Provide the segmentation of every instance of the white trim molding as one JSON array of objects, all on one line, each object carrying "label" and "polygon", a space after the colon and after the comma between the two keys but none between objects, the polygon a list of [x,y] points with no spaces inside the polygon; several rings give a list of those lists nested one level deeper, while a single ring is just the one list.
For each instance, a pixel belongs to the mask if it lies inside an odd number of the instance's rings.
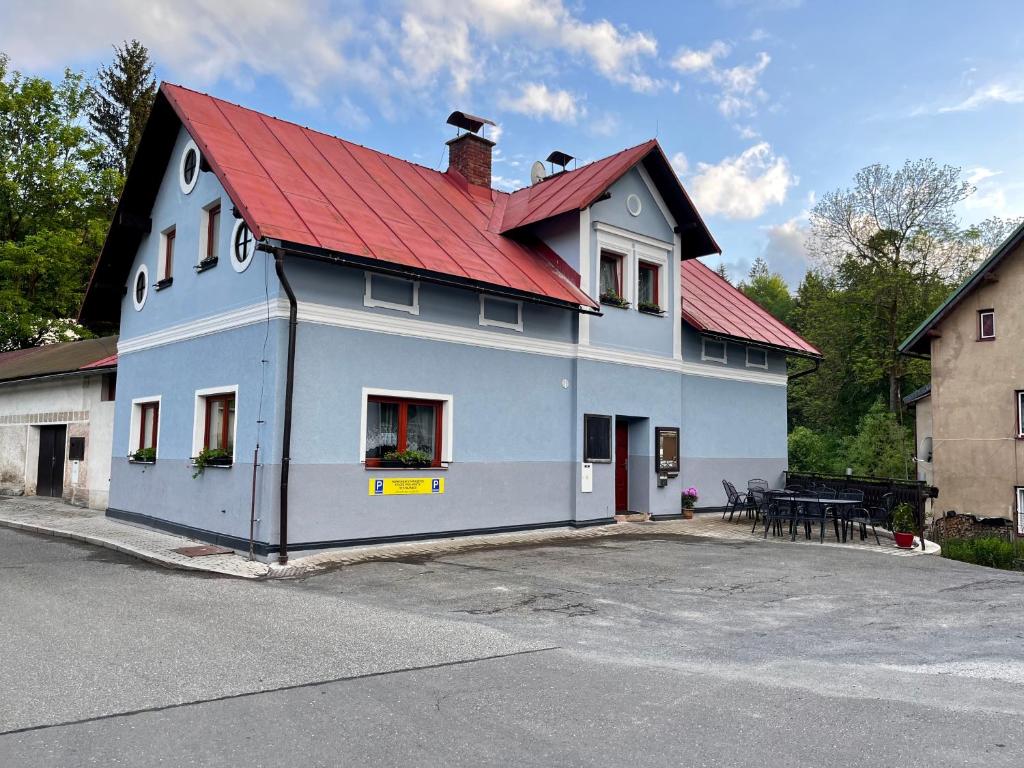
[{"label": "white trim molding", "polygon": [[[590,295],[594,295],[590,283],[591,261],[593,257],[591,250],[591,211],[589,207],[580,211],[579,216],[580,233],[579,238],[579,266],[580,284],[584,292]],[[590,344],[590,316],[586,313],[578,313],[578,342],[582,347]]]},{"label": "white trim molding", "polygon": [[210,387],[195,390],[193,435],[191,456],[195,457],[203,450],[205,419],[205,400],[208,396],[232,394],[235,396],[235,416],[233,425],[232,444],[233,455],[237,452],[237,431],[239,420],[239,403],[238,394],[239,386],[235,384],[216,387]]},{"label": "white trim molding", "polygon": [[669,210],[655,184],[641,163],[636,166],[640,176],[663,216],[673,229],[679,224]]},{"label": "white trim molding", "polygon": [[[479,325],[496,327],[509,329],[523,333],[523,302],[519,300],[506,299],[485,294],[480,294]],[[488,301],[512,305],[516,307],[516,315],[517,319],[515,323],[487,318],[485,308]]]},{"label": "white trim molding", "polygon": [[441,460],[442,464],[447,464],[453,461],[453,420],[454,398],[452,394],[445,394],[363,387],[361,397],[361,403],[359,435],[359,463],[365,464],[367,413],[368,398],[372,396],[435,401],[443,403],[442,410],[442,433]]},{"label": "white trim molding", "polygon": [[159,456],[160,446],[160,434],[163,420],[160,416],[161,400],[160,394],[151,396],[132,398],[131,403],[128,449],[128,456],[134,454],[138,447],[141,429],[141,406],[145,404],[156,403],[158,407],[157,416],[157,431],[155,445],[156,455]]},{"label": "white trim molding", "polygon": [[595,222],[593,227],[596,232],[604,233],[620,239],[620,242],[624,243],[623,247],[630,247],[634,243],[641,243],[670,253],[673,249],[673,242],[665,241],[602,222]]},{"label": "white trim molding", "polygon": [[[786,386],[787,375],[686,362],[669,357],[512,334],[501,334],[479,328],[463,327],[360,310],[305,302],[298,302],[298,322],[493,349],[571,359],[575,358],[704,376]],[[263,303],[172,327],[156,333],[118,341],[118,355],[127,355],[165,345],[272,320],[285,321],[288,317],[288,305],[284,299],[276,299],[269,306]]]},{"label": "white trim molding", "polygon": [[378,276],[391,280],[412,283],[412,305],[405,305],[373,298],[372,293],[372,282],[374,275],[371,271],[365,273],[365,285],[363,306],[371,308],[381,308],[399,311],[418,316],[420,312],[419,301],[419,281],[387,276]]}]

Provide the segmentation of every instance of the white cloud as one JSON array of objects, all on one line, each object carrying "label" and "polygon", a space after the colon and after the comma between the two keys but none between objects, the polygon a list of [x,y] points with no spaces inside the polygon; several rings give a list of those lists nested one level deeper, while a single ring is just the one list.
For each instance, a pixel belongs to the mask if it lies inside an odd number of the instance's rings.
[{"label": "white cloud", "polygon": [[507,98],[502,101],[502,106],[506,109],[523,114],[536,119],[549,119],[556,122],[575,123],[577,119],[585,114],[585,109],[578,101],[577,97],[565,90],[553,90],[543,83],[528,83],[523,85],[520,94],[515,98]]},{"label": "white cloud", "polygon": [[730,46],[721,40],[715,40],[705,50],[697,50],[686,48],[680,49],[672,60],[671,65],[680,72],[689,73],[703,71],[713,67],[716,59],[726,56],[730,51]]},{"label": "white cloud", "polygon": [[768,142],[761,142],[749,148],[739,155],[725,158],[717,164],[698,163],[695,172],[687,177],[687,186],[694,198],[698,209],[709,215],[720,215],[734,219],[751,219],[759,217],[771,206],[783,203],[790,188],[798,183],[798,179],[793,175],[785,158],[776,156]]},{"label": "white cloud", "polygon": [[689,164],[688,160],[683,152],[676,152],[671,156],[670,161],[673,168],[678,176],[683,176],[689,171]]},{"label": "white cloud", "polygon": [[963,202],[964,208],[971,210],[980,210],[986,212],[990,215],[998,215],[1005,214],[1007,207],[1006,192],[1002,186],[990,180],[1001,175],[1002,171],[996,171],[983,167],[977,167],[969,171],[966,180],[971,185],[976,187],[976,191]]},{"label": "white cloud", "polygon": [[796,290],[807,271],[810,261],[810,256],[806,247],[809,230],[807,220],[807,211],[781,224],[769,226],[765,229],[767,238],[761,255],[767,263],[771,271],[777,272],[785,279],[791,290]]},{"label": "white cloud", "polygon": [[986,106],[999,103],[1012,104],[1024,103],[1024,87],[995,83],[978,88],[966,98],[958,103],[938,108],[939,113],[974,111]]},{"label": "white cloud", "polygon": [[725,43],[717,39],[705,50],[681,49],[671,62],[674,69],[685,74],[698,76],[718,86],[719,92],[717,99],[719,110],[728,117],[755,112],[757,103],[767,101],[767,95],[758,82],[772,59],[766,52],[760,52],[752,64],[721,67],[717,61],[729,55],[730,47]]}]

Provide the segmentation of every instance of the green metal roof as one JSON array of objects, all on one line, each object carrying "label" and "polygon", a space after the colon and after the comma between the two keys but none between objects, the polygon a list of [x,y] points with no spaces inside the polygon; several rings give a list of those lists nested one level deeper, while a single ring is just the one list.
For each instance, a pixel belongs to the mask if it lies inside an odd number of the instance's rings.
[{"label": "green metal roof", "polygon": [[975,288],[982,281],[983,277],[1024,240],[1024,223],[1022,223],[989,255],[973,273],[900,344],[899,352],[903,354],[926,356],[930,353],[930,345],[921,343],[927,341],[926,334],[957,306],[961,300]]}]

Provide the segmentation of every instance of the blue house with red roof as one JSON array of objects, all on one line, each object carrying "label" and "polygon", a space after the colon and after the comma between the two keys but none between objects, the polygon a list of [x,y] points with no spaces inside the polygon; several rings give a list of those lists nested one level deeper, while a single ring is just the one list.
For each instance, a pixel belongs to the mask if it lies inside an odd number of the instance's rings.
[{"label": "blue house with red roof", "polygon": [[786,467],[787,357],[817,358],[819,352],[696,260],[720,249],[654,139],[511,193],[491,189],[491,142],[482,119],[454,112],[447,171],[433,170],[177,86],[162,85],[82,307],[81,321],[120,330],[109,515],[242,549],[285,560],[290,552],[410,538],[611,522],[617,512],[637,511],[659,518],[679,516],[681,490],[695,484],[705,507],[722,503],[721,479],[777,481]]}]

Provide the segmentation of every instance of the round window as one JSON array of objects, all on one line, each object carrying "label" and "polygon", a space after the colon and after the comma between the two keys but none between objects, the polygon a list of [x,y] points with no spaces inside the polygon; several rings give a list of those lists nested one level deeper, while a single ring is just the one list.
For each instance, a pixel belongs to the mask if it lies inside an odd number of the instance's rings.
[{"label": "round window", "polygon": [[194,141],[189,140],[182,153],[180,161],[179,176],[179,182],[181,190],[184,194],[189,194],[194,188],[198,180],[200,168],[201,155],[197,146]]},{"label": "round window", "polygon": [[635,194],[629,194],[626,199],[626,206],[629,214],[635,217],[641,213],[642,207],[641,199]]},{"label": "round window", "polygon": [[238,219],[235,224],[232,235],[232,256],[231,263],[236,272],[243,272],[252,261],[255,248],[255,240],[249,228],[243,219]]},{"label": "round window", "polygon": [[148,295],[149,280],[148,279],[148,270],[145,264],[141,264],[136,273],[133,286],[132,295],[134,306],[137,311],[142,309]]}]

